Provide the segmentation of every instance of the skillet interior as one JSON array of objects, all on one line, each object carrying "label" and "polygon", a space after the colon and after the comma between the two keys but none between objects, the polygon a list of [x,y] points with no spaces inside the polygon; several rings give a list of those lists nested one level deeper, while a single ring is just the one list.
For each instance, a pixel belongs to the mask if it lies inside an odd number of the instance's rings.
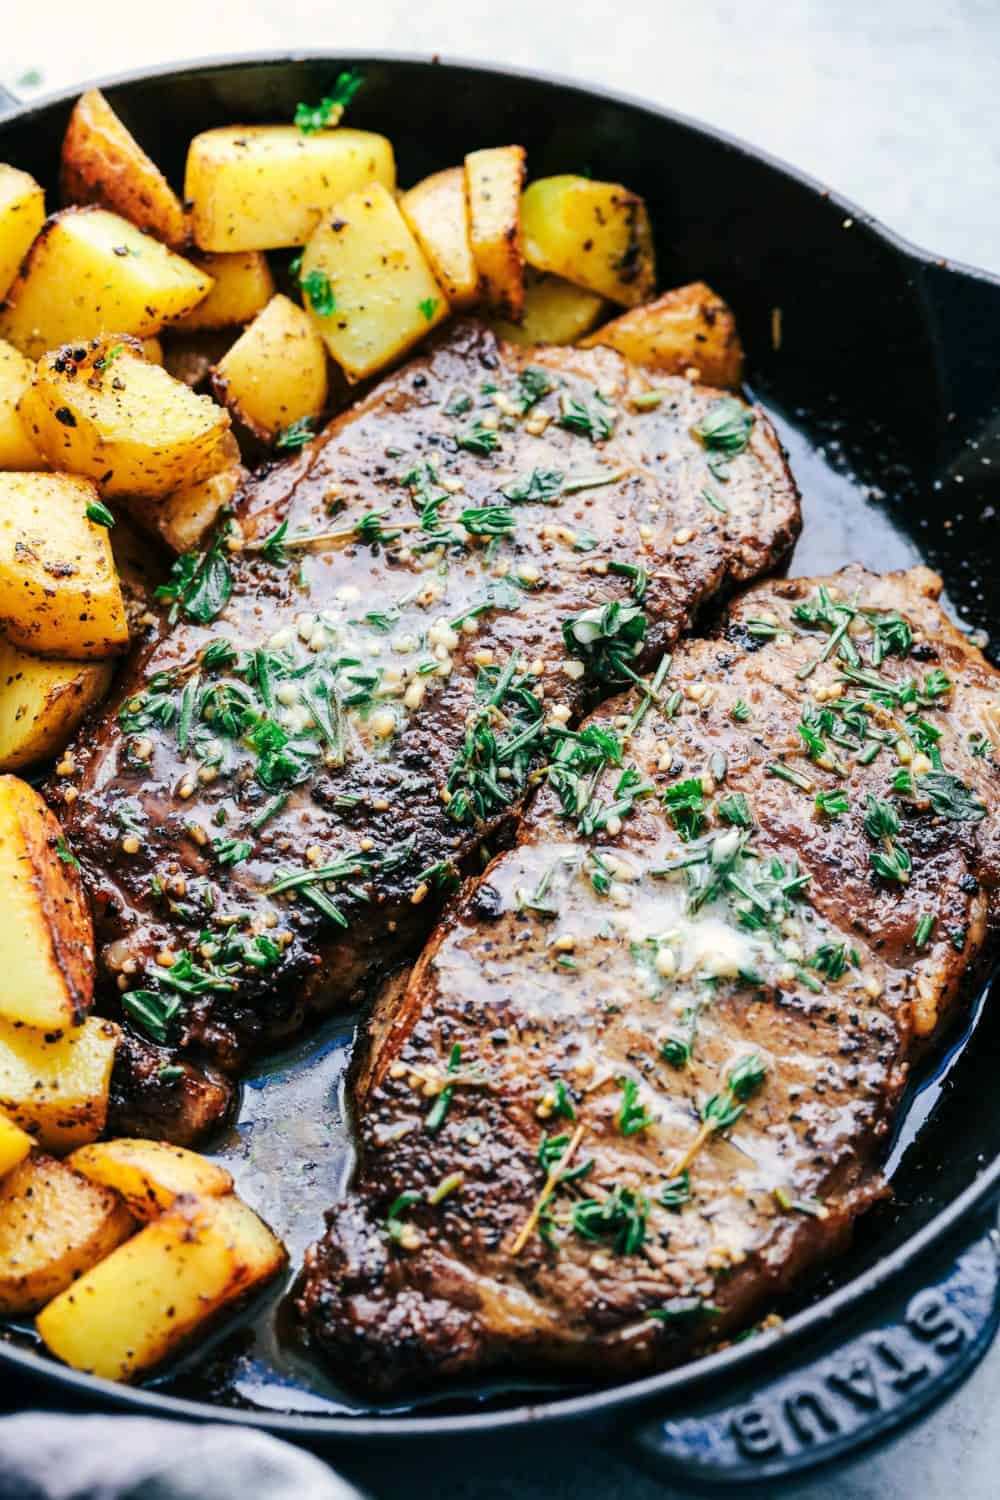
[{"label": "skillet interior", "polygon": [[[959,616],[1000,639],[1000,601],[988,591],[1000,554],[992,527],[1000,489],[1000,381],[990,363],[1000,342],[1000,288],[914,257],[852,209],[730,143],[675,119],[564,86],[467,68],[384,61],[363,64],[368,80],[352,109],[352,124],[382,130],[396,142],[402,182],[452,163],[465,146],[524,141],[533,175],[588,166],[595,176],[624,178],[647,198],[654,220],[664,286],[702,276],[734,305],[757,394],[776,416],[805,499],[805,525],[791,571],[824,571],[852,560],[885,570],[922,557],[941,571]],[[350,1135],[340,1095],[352,1028],[339,1023],[247,1082],[238,1129],[218,1147],[247,1197],[286,1239],[297,1261],[349,1169]],[[854,1251],[802,1297],[803,1306],[861,1274],[931,1221],[1000,1151],[1000,1119],[987,1110],[1000,1018],[981,1006],[973,1046],[971,1021],[920,1077],[891,1155],[896,1201],[861,1224]],[[178,181],[189,135],[219,123],[290,118],[297,100],[321,95],[338,63],[315,60],[224,65],[139,80],[109,89],[110,99],[142,142]],[[230,1406],[326,1414],[359,1407],[274,1336],[276,1293],[154,1383],[162,1391]],[[28,169],[54,190],[54,166],[71,101],[58,101],[0,128],[0,156]],[[448,1392],[434,1399],[434,1410],[467,1411],[523,1399],[524,1386]]]}]

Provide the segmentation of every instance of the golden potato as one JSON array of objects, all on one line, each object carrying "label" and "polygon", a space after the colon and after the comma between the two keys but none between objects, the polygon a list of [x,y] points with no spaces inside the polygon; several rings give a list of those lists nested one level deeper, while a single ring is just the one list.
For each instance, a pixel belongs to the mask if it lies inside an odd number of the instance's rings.
[{"label": "golden potato", "polygon": [[0,1016],[4,1023],[55,1029],[77,1025],[89,1010],[93,994],[95,969],[92,922],[76,864],[68,850],[59,824],[36,790],[13,775],[1,775],[0,784],[0,950],[6,955],[0,976]]},{"label": "golden potato", "polygon": [[412,233],[389,191],[375,183],[339,202],[330,222],[319,226],[302,255],[301,282],[308,295],[311,311],[331,355],[352,383],[365,378],[399,358],[448,315],[448,304]]},{"label": "golden potato", "polygon": [[146,361],[133,341],[108,337],[54,352],[39,362],[31,387],[21,399],[20,410],[33,439],[56,467],[99,481],[103,495],[162,497],[213,474],[229,464],[229,415],[207,397],[196,394],[161,368]]},{"label": "golden potato", "polygon": [[34,359],[66,342],[86,340],[106,330],[147,338],[189,313],[210,291],[211,278],[121,217],[98,207],[65,209],[49,218],[31,247],[0,311],[0,336]]},{"label": "golden potato", "polygon": [[110,663],[46,659],[28,654],[0,637],[0,771],[12,771],[48,759],[62,750],[88,710],[103,698],[111,684],[112,670]]},{"label": "golden potato", "polygon": [[185,177],[185,198],[191,203],[192,232],[197,247],[219,253],[302,245],[337,202],[374,180],[390,191],[395,189],[395,165],[391,142],[378,134],[342,128],[305,135],[293,126],[236,126],[210,130],[195,137],[190,144]]},{"label": "golden potato", "polygon": [[183,1195],[218,1197],[233,1192],[232,1176],[221,1167],[195,1152],[161,1141],[120,1138],[83,1146],[68,1158],[66,1163],[91,1181],[112,1189],[123,1198],[136,1219],[146,1222],[173,1206],[177,1198]]},{"label": "golden potato", "polygon": [[72,1367],[115,1380],[129,1380],[155,1367],[219,1314],[221,1310],[277,1273],[286,1264],[286,1252],[258,1217],[235,1196],[219,1198],[182,1198],[46,1306],[36,1320],[37,1330],[50,1351]]},{"label": "golden potato", "polygon": [[136,1225],[116,1193],[84,1179],[65,1164],[41,1153],[25,1160],[0,1182],[0,1315],[9,1316],[37,1311],[129,1238]]},{"label": "golden potato", "polygon": [[45,218],[44,192],[40,185],[27,173],[7,164],[0,163],[0,299],[8,294],[24,258],[43,225]]},{"label": "golden potato", "polygon": [[261,441],[270,442],[291,425],[303,419],[317,419],[326,403],[328,391],[326,348],[313,316],[282,295],[276,295],[230,348],[213,371],[212,383],[216,399],[228,406],[234,416]]},{"label": "golden potato", "polygon": [[0,473],[0,627],[14,644],[36,654],[82,660],[107,657],[127,649],[128,627],[107,528],[89,519],[88,508],[98,501],[97,489],[89,481],[70,474]]},{"label": "golden potato", "polygon": [[248,323],[268,304],[275,291],[274,281],[267,259],[261,251],[248,250],[229,254],[193,253],[189,257],[192,263],[212,278],[213,286],[207,297],[177,325],[179,334],[232,327]]},{"label": "golden potato", "polygon": [[115,212],[166,244],[177,247],[183,246],[188,236],[183,206],[160,170],[138,144],[98,89],[85,91],[74,107],[62,146],[60,185],[64,204],[96,205]]},{"label": "golden potato", "polygon": [[542,344],[567,345],[576,343],[593,328],[608,306],[605,300],[597,295],[562,279],[527,267],[525,272],[524,289],[525,299],[521,322],[517,324],[501,319],[486,319],[497,336],[517,344],[530,345]]},{"label": "golden potato", "polygon": [[480,277],[470,239],[468,203],[464,167],[455,167],[428,176],[399,198],[399,207],[452,307],[457,310],[467,309],[480,299]]},{"label": "golden potato", "polygon": [[49,466],[32,441],[17,408],[21,397],[30,384],[34,371],[34,364],[11,345],[0,339],[0,471],[41,470]]},{"label": "golden potato", "polygon": [[230,505],[240,485],[246,477],[246,471],[238,463],[208,478],[178,490],[161,501],[132,497],[125,502],[131,515],[148,531],[159,538],[174,552],[179,554],[199,547],[208,532],[215,524],[223,510]]},{"label": "golden potato", "polygon": [[524,147],[508,146],[475,151],[465,157],[465,167],[470,243],[479,274],[484,301],[488,309],[497,316],[516,322],[520,320],[524,304],[521,208],[525,161]]},{"label": "golden potato", "polygon": [[5,1176],[26,1157],[36,1144],[30,1136],[6,1116],[0,1113],[0,1177]]},{"label": "golden potato", "polygon": [[584,347],[599,345],[613,348],[630,360],[656,370],[678,375],[693,371],[701,383],[720,388],[738,389],[742,383],[743,351],[732,312],[726,303],[701,281],[666,292],[655,301],[630,310],[606,324],[582,342]]},{"label": "golden potato", "polygon": [[541,270],[549,271],[624,306],[632,307],[651,298],[656,278],[652,232],[644,200],[620,185],[569,175],[537,179],[524,191],[521,207],[524,254],[528,263]]},{"label": "golden potato", "polygon": [[[80,1027],[61,1031],[39,1029],[0,1019],[0,1108],[47,1149],[61,1155],[98,1138],[105,1126],[112,1066],[120,1034],[120,1028],[110,1021],[91,1017]],[[7,948],[12,958],[19,950]]]}]

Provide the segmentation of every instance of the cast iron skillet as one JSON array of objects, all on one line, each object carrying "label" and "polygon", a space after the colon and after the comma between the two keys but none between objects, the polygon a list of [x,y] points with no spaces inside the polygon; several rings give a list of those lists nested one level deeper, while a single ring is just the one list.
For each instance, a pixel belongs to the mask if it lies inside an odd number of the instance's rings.
[{"label": "cast iron skillet", "polygon": [[[1000,280],[947,264],[899,240],[852,205],[736,142],[662,110],[549,79],[429,60],[312,55],[214,62],[130,76],[104,85],[116,109],[176,182],[190,135],[221,123],[289,120],[299,99],[318,99],[342,65],[360,65],[367,80],[352,108],[351,124],[384,131],[396,144],[403,183],[458,160],[466,149],[516,140],[527,145],[532,176],[588,168],[595,177],[622,179],[647,197],[655,224],[663,286],[703,277],[733,304],[748,352],[753,388],[778,421],[805,496],[805,532],[792,568],[799,573],[857,560],[885,569],[923,557],[944,574],[952,606],[971,627],[996,633],[1000,624],[996,503],[1000,493]],[[994,1106],[994,1055],[1000,1024],[982,998],[919,1081],[890,1157],[895,1202],[860,1225],[853,1251],[787,1309],[784,1324],[671,1372],[608,1390],[533,1388],[456,1391],[438,1405],[359,1413],[329,1400],[302,1401],[302,1375],[288,1381],[290,1411],[246,1403],[232,1384],[203,1385],[183,1372],[152,1389],[127,1389],[64,1370],[31,1349],[0,1343],[0,1365],[15,1380],[55,1385],[62,1403],[256,1425],[317,1449],[431,1437],[456,1440],[529,1423],[586,1421],[588,1431],[628,1428],[642,1460],[660,1474],[714,1487],[732,1487],[800,1472],[893,1432],[963,1380],[993,1339],[1000,1313],[995,1204],[1000,1187],[1000,1109]],[[0,157],[34,173],[53,190],[58,149],[75,91],[26,109],[0,98]],[[250,1116],[267,1127],[302,1108],[283,1092],[286,1070],[265,1089],[246,1092]],[[319,1231],[323,1194],[307,1204],[313,1231]],[[322,1102],[337,1119],[333,1068]],[[330,1042],[327,1055],[344,1057],[345,1037]]]}]

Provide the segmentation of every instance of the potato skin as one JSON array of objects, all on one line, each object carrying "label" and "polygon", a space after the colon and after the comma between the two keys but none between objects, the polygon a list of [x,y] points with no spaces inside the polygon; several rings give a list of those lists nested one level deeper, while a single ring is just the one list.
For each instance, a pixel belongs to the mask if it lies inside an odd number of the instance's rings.
[{"label": "potato skin", "polygon": [[700,383],[724,389],[737,389],[742,385],[744,356],[734,316],[725,301],[704,282],[695,282],[666,292],[656,300],[620,315],[582,341],[583,348],[599,345],[613,348],[631,361],[669,374],[689,374]]},{"label": "potato skin", "polygon": [[60,180],[62,201],[68,205],[97,205],[115,212],[174,248],[182,248],[189,238],[183,206],[165,178],[117,116],[100,90],[94,89],[83,93],[74,107],[62,145]]},{"label": "potato skin", "polygon": [[39,655],[84,660],[107,658],[128,649],[128,623],[107,529],[91,520],[86,511],[99,499],[95,485],[70,473],[0,473],[0,618],[5,634],[16,646]]},{"label": "potato skin", "polygon": [[86,663],[45,659],[20,650],[0,637],[0,771],[14,771],[52,757],[62,749],[89,709],[101,700],[110,686],[113,668],[106,662]]},{"label": "potato skin", "polygon": [[0,1182],[0,1315],[9,1316],[37,1311],[132,1235],[136,1223],[119,1197],[113,1192],[82,1177],[65,1164],[41,1152],[26,1159]]},{"label": "potato skin", "polygon": [[135,340],[107,335],[88,343],[66,346],[40,359],[31,387],[21,399],[20,410],[34,439],[52,464],[98,481],[105,496],[139,495],[158,499],[231,465],[229,415],[208,398],[195,394],[161,367],[147,362]]},{"label": "potato skin", "polygon": [[7,1021],[40,1028],[64,1028],[80,1023],[92,1004],[95,975],[94,941],[90,912],[76,865],[60,856],[65,847],[59,824],[35,789],[11,774],[0,776],[0,924],[0,947],[7,959],[0,972],[0,1016]]}]

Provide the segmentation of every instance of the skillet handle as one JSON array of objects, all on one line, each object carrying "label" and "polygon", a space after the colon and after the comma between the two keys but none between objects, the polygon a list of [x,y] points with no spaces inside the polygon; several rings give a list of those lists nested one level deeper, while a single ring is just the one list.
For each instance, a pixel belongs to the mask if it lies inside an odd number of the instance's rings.
[{"label": "skillet handle", "polygon": [[774,1338],[772,1363],[756,1380],[685,1410],[656,1414],[647,1410],[629,1436],[635,1458],[662,1479],[719,1495],[795,1477],[885,1439],[939,1402],[971,1373],[992,1343],[1000,1318],[1000,1245],[995,1204],[960,1227],[957,1244],[917,1270],[921,1288],[872,1295],[861,1308],[837,1318],[836,1328],[787,1358],[782,1358],[780,1334]]}]

